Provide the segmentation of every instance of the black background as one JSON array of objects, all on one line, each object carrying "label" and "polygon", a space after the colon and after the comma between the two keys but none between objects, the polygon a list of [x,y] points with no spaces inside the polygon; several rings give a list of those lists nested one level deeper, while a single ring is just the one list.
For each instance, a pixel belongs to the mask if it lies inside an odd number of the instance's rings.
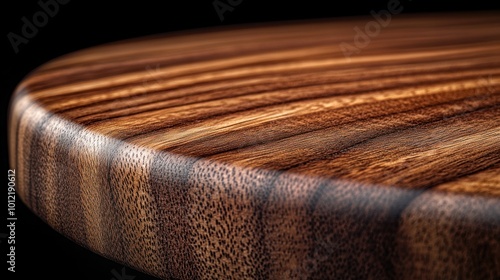
[{"label": "black background", "polygon": [[[6,191],[8,165],[7,161],[6,126],[9,99],[16,86],[27,74],[38,66],[56,57],[87,47],[120,40],[153,34],[207,27],[215,27],[256,22],[280,21],[351,16],[369,16],[371,10],[379,11],[386,8],[388,0],[382,1],[267,1],[245,0],[231,11],[224,14],[225,19],[221,22],[213,6],[213,0],[205,1],[185,1],[181,0],[167,1],[93,1],[71,0],[67,5],[60,5],[59,12],[26,44],[19,45],[19,53],[15,53],[7,37],[9,31],[20,35],[23,24],[21,17],[32,18],[33,14],[41,9],[36,1],[3,1],[1,8],[2,12],[2,44],[3,48],[1,86],[1,122],[2,136],[1,143],[3,183],[5,187],[1,194],[0,206],[2,213],[6,212],[7,204]],[[109,280],[113,278],[112,270],[122,271],[123,265],[110,261],[75,244],[51,229],[35,216],[18,199],[16,207],[17,220],[16,235],[16,273],[7,273],[7,243],[5,238],[0,239],[2,268],[0,279],[20,279],[39,278],[62,279],[104,279]],[[415,13],[483,10],[500,9],[496,1],[444,1],[400,0],[404,8],[402,14]],[[126,273],[138,279],[156,279],[127,267]],[[7,233],[5,217],[2,219],[0,233]]]}]

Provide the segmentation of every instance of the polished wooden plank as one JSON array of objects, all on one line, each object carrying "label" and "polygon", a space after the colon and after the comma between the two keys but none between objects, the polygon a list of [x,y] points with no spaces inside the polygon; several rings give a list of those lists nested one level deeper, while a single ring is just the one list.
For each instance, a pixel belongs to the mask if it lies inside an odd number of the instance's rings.
[{"label": "polished wooden plank", "polygon": [[372,18],[356,18],[207,30],[131,40],[87,49],[58,58],[39,67],[19,85],[12,101],[9,124],[10,162],[20,178],[18,194],[33,212],[62,234],[99,254],[162,278],[196,279],[200,278],[317,279],[499,279],[500,273],[500,15],[496,13],[456,14],[398,15],[358,53],[346,58],[339,44],[353,42],[355,26],[364,27]]}]

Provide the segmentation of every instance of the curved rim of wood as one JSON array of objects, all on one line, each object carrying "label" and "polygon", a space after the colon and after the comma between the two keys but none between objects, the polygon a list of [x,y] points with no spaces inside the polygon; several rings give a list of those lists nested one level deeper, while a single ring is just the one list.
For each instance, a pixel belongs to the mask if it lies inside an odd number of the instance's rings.
[{"label": "curved rim of wood", "polygon": [[349,60],[344,57],[342,43],[356,44],[354,26],[364,27],[372,18],[362,18],[251,27],[130,40],[78,51],[42,65],[21,82],[11,103],[9,135],[11,166],[19,171],[19,195],[32,211],[59,232],[98,254],[159,277],[198,278],[213,276],[272,278],[300,276],[395,277],[414,279],[443,275],[481,275],[486,278],[498,275],[500,220],[500,184],[500,129],[500,41],[498,13],[457,14],[398,17]]}]

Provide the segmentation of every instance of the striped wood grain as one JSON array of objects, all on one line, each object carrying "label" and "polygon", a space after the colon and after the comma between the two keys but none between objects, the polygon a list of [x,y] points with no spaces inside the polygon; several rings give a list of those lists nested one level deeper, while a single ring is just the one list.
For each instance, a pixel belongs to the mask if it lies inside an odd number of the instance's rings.
[{"label": "striped wood grain", "polygon": [[20,180],[18,193],[26,205],[56,230],[80,244],[104,256],[165,279],[247,279],[393,279],[500,279],[500,15],[496,13],[472,14],[399,15],[356,54],[346,59],[338,45],[343,42],[354,44],[354,27],[363,28],[372,18],[360,18],[211,30],[145,38],[96,47],[69,54],[41,66],[20,84],[13,99],[10,114],[10,161]]}]

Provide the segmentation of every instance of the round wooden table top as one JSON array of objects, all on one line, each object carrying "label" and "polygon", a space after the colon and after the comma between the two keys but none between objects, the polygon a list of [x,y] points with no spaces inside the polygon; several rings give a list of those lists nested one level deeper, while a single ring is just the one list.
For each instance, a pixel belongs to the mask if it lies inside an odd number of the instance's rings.
[{"label": "round wooden table top", "polygon": [[500,13],[410,15],[383,13],[378,16],[194,31],[120,42],[79,51],[49,62],[32,72],[19,86],[12,100],[9,123],[10,161],[18,176],[18,193],[24,203],[53,228],[78,243],[106,257],[161,278],[188,279],[500,279]]}]

